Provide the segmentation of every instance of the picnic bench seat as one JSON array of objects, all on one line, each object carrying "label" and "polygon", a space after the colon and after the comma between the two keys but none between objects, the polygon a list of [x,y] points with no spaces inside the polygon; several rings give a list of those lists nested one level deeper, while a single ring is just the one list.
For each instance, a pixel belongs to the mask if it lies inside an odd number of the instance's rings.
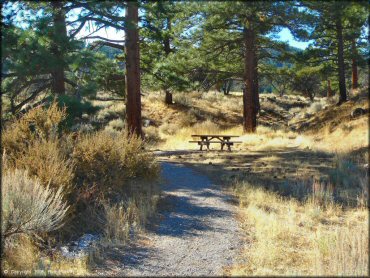
[{"label": "picnic bench seat", "polygon": [[[217,143],[221,145],[221,152],[226,144],[227,148],[228,146],[228,151],[231,151],[231,146],[232,146],[237,143],[243,143],[240,141],[231,141],[229,140],[233,137],[238,137],[240,136],[230,135],[192,135],[192,137],[197,137],[201,139],[199,140],[192,140],[188,142],[192,143],[196,143],[200,146],[200,150],[203,150],[203,146],[206,146],[208,151],[209,149],[210,144]],[[213,139],[217,139],[213,141],[212,142]]]}]

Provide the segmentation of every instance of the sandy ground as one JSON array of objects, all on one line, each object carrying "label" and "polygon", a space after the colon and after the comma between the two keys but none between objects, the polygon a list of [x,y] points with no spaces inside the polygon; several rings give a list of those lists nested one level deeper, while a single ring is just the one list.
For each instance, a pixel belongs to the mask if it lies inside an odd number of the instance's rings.
[{"label": "sandy ground", "polygon": [[106,259],[103,272],[98,270],[97,274],[128,276],[222,276],[226,268],[234,263],[243,244],[241,229],[236,219],[237,207],[235,200],[205,175],[181,164],[162,162],[162,176],[166,182],[163,185],[164,194],[159,206],[159,216],[155,224],[151,225],[145,239],[139,240],[124,250],[115,248]]}]

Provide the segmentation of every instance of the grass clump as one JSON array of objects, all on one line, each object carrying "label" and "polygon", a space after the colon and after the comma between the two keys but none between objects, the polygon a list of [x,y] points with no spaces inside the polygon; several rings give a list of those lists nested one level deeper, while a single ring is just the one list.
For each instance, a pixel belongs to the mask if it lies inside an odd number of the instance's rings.
[{"label": "grass clump", "polygon": [[[6,275],[13,274],[8,272],[9,270],[14,271],[27,271],[30,275],[32,269],[36,269],[40,258],[40,252],[33,240],[29,236],[25,235],[19,235],[16,240],[8,241],[6,246],[4,246],[4,250],[2,256],[2,273]],[[17,272],[12,275],[16,276]]]}]

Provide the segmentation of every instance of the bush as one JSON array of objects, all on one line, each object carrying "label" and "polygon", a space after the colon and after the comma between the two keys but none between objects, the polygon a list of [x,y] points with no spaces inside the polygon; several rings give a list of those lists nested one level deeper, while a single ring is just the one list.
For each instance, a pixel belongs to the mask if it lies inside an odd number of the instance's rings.
[{"label": "bush", "polygon": [[91,124],[87,123],[88,124],[84,123],[77,123],[77,124],[72,126],[71,129],[71,131],[76,132],[86,133],[91,132],[95,129],[94,128]]},{"label": "bush", "polygon": [[173,99],[174,103],[185,107],[191,107],[192,105],[192,101],[190,97],[184,93],[178,93],[173,95]]},{"label": "bush", "polygon": [[110,121],[108,124],[108,129],[119,130],[123,130],[125,127],[125,122],[121,119],[117,119]]},{"label": "bush", "polygon": [[178,125],[170,123],[163,123],[165,124],[161,125],[159,129],[161,133],[168,135],[172,135],[176,133],[176,130],[177,132],[179,128]]},{"label": "bush", "polygon": [[12,156],[23,152],[32,141],[37,138],[42,139],[52,139],[57,137],[60,127],[61,122],[66,118],[66,112],[65,108],[59,109],[56,103],[53,103],[47,108],[39,106],[29,111],[25,115],[8,126],[2,134],[2,148],[5,149],[8,155]]},{"label": "bush", "polygon": [[80,184],[91,186],[95,184],[101,189],[107,189],[115,187],[121,187],[127,178],[152,176],[157,174],[158,166],[156,165],[154,156],[143,151],[143,144],[142,140],[134,136],[129,136],[124,132],[113,135],[103,131],[96,133],[85,135],[77,142],[73,152],[73,157],[76,168],[76,182]]},{"label": "bush", "polygon": [[187,113],[189,116],[195,118],[196,120],[201,119],[205,118],[204,117],[203,113],[202,112],[202,111],[197,108],[191,108]]},{"label": "bush", "polygon": [[15,168],[27,170],[31,176],[36,176],[40,180],[41,184],[45,186],[49,184],[51,188],[57,189],[62,187],[65,193],[71,190],[74,175],[73,170],[73,164],[71,159],[67,158],[66,154],[63,154],[61,150],[63,149],[58,140],[35,140],[26,148],[22,154],[13,158]]},{"label": "bush", "polygon": [[38,179],[33,179],[28,176],[27,171],[17,169],[12,171],[7,171],[2,177],[2,236],[5,240],[13,235],[22,234],[26,234],[30,235],[43,233],[55,230],[61,227],[63,219],[68,209],[66,203],[62,200],[63,196],[61,187],[55,192],[47,186],[43,187]]},{"label": "bush", "polygon": [[145,141],[149,143],[156,143],[160,141],[161,139],[158,132],[158,128],[153,126],[149,126],[144,128],[145,137]]},{"label": "bush", "polygon": [[322,110],[323,108],[322,104],[319,102],[315,102],[311,104],[307,111],[310,113],[316,113]]},{"label": "bush", "polygon": [[124,119],[126,116],[126,109],[124,103],[119,102],[112,105],[108,106],[101,110],[97,113],[97,120],[101,122],[105,122],[110,121],[115,119],[120,118]]}]

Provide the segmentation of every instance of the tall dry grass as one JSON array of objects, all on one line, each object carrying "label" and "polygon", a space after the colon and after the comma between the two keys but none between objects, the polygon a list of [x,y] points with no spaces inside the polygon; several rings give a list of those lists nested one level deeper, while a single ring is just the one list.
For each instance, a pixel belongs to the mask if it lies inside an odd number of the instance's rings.
[{"label": "tall dry grass", "polygon": [[[231,271],[230,275],[323,275],[327,276],[346,275],[368,275],[369,240],[368,235],[368,211],[366,207],[346,208],[333,202],[329,199],[322,195],[322,191],[318,192],[312,191],[303,202],[292,197],[288,198],[267,190],[257,184],[245,182],[234,183],[234,189],[240,200],[241,208],[240,212],[242,223],[247,234],[247,244],[242,255],[246,263],[235,266]],[[330,195],[330,192],[324,193]]]}]

